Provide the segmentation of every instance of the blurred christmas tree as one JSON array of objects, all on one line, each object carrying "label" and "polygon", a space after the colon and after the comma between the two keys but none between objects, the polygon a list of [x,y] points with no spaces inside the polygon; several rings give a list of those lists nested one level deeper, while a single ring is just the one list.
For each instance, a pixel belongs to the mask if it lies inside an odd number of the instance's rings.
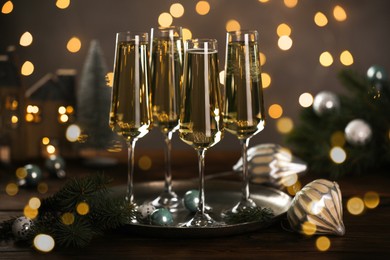
[{"label": "blurred christmas tree", "polygon": [[331,92],[325,91],[321,92],[316,95],[312,106],[301,111],[299,123],[291,133],[286,136],[286,142],[293,152],[307,162],[310,170],[316,173],[325,174],[332,178],[336,178],[346,174],[369,174],[375,172],[385,172],[390,166],[390,87],[386,71],[381,66],[371,66],[365,76],[350,70],[341,71],[339,75],[342,83],[346,90],[346,94],[337,95]]},{"label": "blurred christmas tree", "polygon": [[77,117],[78,123],[82,129],[83,133],[86,137],[84,141],[84,146],[95,149],[102,150],[107,148],[114,137],[114,135],[108,125],[110,105],[111,89],[107,86],[106,79],[106,75],[108,71],[104,61],[103,53],[97,40],[93,40],[90,45],[89,51],[83,68],[78,95],[78,108]]}]

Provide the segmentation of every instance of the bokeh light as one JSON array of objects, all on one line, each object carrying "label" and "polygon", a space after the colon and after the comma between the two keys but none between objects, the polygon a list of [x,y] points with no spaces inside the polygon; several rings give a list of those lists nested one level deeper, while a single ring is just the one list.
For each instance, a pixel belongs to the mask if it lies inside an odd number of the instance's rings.
[{"label": "bokeh light", "polygon": [[261,3],[265,3],[269,2],[269,0],[257,0]]},{"label": "bokeh light", "polygon": [[150,169],[152,165],[152,161],[150,157],[145,155],[139,158],[138,165],[140,169],[145,171]]},{"label": "bokeh light", "polygon": [[75,124],[71,124],[73,125],[69,125],[66,131],[66,139],[70,142],[76,142],[79,138],[81,134],[81,130],[79,126]]},{"label": "bokeh light", "polygon": [[331,135],[330,140],[331,145],[334,146],[343,147],[346,141],[345,136],[345,134],[341,131],[336,131]]},{"label": "bokeh light", "polygon": [[168,13],[166,12],[164,12],[160,14],[158,18],[158,24],[163,27],[167,27],[171,26],[173,21],[173,17]]},{"label": "bokeh light", "polygon": [[259,51],[260,61],[260,65],[263,66],[266,62],[266,55],[264,53],[260,52]]},{"label": "bokeh light", "polygon": [[19,189],[17,184],[13,183],[8,183],[5,188],[6,193],[10,196],[14,196],[18,193]]},{"label": "bokeh light", "polygon": [[221,72],[220,70],[219,77],[220,84],[224,85],[225,83],[225,72],[223,69]]},{"label": "bokeh light", "polygon": [[56,148],[52,145],[48,145],[46,148],[47,153],[50,154],[54,154],[56,152]]},{"label": "bokeh light", "polygon": [[32,41],[33,41],[33,37],[30,32],[26,31],[25,34],[24,32],[20,38],[19,44],[22,46],[26,47],[30,45],[31,45]]},{"label": "bokeh light", "polygon": [[34,71],[34,67],[33,63],[29,61],[25,61],[22,66],[21,69],[21,74],[25,76],[27,76],[31,75]]},{"label": "bokeh light", "polygon": [[283,112],[283,108],[278,104],[273,104],[269,107],[268,112],[269,116],[274,119],[280,118],[282,116]]},{"label": "bokeh light", "polygon": [[348,50],[344,50],[340,55],[340,61],[343,65],[348,66],[352,65],[354,62],[353,56],[352,55]]},{"label": "bokeh light", "polygon": [[77,204],[76,210],[79,215],[84,215],[88,214],[90,209],[88,204],[85,202],[81,202]]},{"label": "bokeh light", "polygon": [[109,87],[113,87],[113,72],[109,72],[107,73],[105,79],[106,77],[106,85]]},{"label": "bokeh light", "polygon": [[33,198],[30,198],[28,204],[31,209],[37,209],[41,206],[41,202],[39,198],[35,197],[31,197]]},{"label": "bokeh light", "polygon": [[47,253],[53,250],[55,246],[55,240],[49,235],[43,234],[39,234],[34,238],[33,243],[33,244],[36,250]]},{"label": "bokeh light", "polygon": [[365,206],[370,209],[374,209],[375,208],[379,205],[380,201],[380,198],[378,193],[373,191],[368,191],[370,192],[366,192],[363,198]]},{"label": "bokeh light", "polygon": [[262,72],[261,75],[262,83],[262,87],[264,88],[268,88],[271,84],[271,77],[268,73]]},{"label": "bokeh light", "polygon": [[322,27],[326,26],[328,24],[328,20],[326,16],[321,12],[317,12],[314,17],[314,21],[317,26]]},{"label": "bokeh light", "polygon": [[61,220],[64,225],[70,225],[74,223],[75,219],[74,214],[70,212],[67,212],[63,214],[62,213]]},{"label": "bokeh light", "polygon": [[23,167],[18,167],[20,168],[17,168],[15,173],[17,178],[19,179],[23,179],[26,178],[27,174],[27,170]]},{"label": "bokeh light", "polygon": [[24,208],[23,212],[25,217],[32,219],[36,218],[38,215],[38,209],[31,208],[29,205],[26,205]]},{"label": "bokeh light", "polygon": [[61,114],[63,115],[60,115],[59,119],[60,123],[65,123],[69,120],[69,116],[65,114]]},{"label": "bokeh light", "polygon": [[330,150],[330,157],[333,162],[337,164],[339,164],[343,163],[346,159],[346,153],[343,148],[336,146]]},{"label": "bokeh light", "polygon": [[56,2],[56,6],[60,9],[64,9],[68,8],[70,4],[70,0],[57,0]]},{"label": "bokeh light", "polygon": [[293,43],[292,39],[288,36],[286,35],[284,35],[280,37],[278,41],[278,46],[281,50],[285,51],[290,49],[291,48]]},{"label": "bokeh light", "polygon": [[182,29],[183,41],[189,40],[187,39],[192,39],[192,34],[191,30],[187,28],[184,28]]},{"label": "bokeh light", "polygon": [[301,190],[302,186],[301,182],[298,180],[292,185],[287,187],[287,191],[291,196],[295,196],[297,192]]},{"label": "bokeh light", "polygon": [[48,145],[50,143],[50,139],[47,137],[43,137],[41,141],[43,145]]},{"label": "bokeh light", "polygon": [[319,251],[325,251],[329,250],[329,249],[331,245],[330,239],[328,237],[324,236],[321,236],[316,239],[316,246]]},{"label": "bokeh light", "polygon": [[8,1],[4,3],[2,7],[2,13],[4,14],[8,14],[12,12],[13,10],[13,5],[12,1]]},{"label": "bokeh light", "polygon": [[364,209],[365,208],[364,203],[362,199],[358,197],[351,197],[347,202],[347,209],[350,214],[355,215],[359,215],[363,213]]},{"label": "bokeh light", "polygon": [[314,99],[312,95],[312,94],[305,92],[307,93],[302,93],[299,97],[299,102],[300,106],[305,107],[310,107],[313,103]]},{"label": "bokeh light", "polygon": [[226,26],[226,31],[237,31],[241,29],[241,25],[240,24],[237,20],[232,19],[227,22],[225,28]]},{"label": "bokeh light", "polygon": [[347,19],[347,15],[345,9],[338,5],[336,5],[333,10],[333,13],[334,17],[336,20],[342,22],[340,21],[345,21]]},{"label": "bokeh light", "polygon": [[284,0],[284,2],[285,6],[289,8],[293,8],[296,7],[297,3],[298,5],[298,0]]},{"label": "bokeh light", "polygon": [[206,1],[199,1],[196,5],[195,10],[196,8],[196,12],[200,15],[205,15],[209,13],[210,9],[210,4]]},{"label": "bokeh light", "polygon": [[322,53],[321,54],[319,58],[319,61],[322,66],[327,67],[331,66],[333,63],[333,58],[331,54],[328,52],[326,51]]},{"label": "bokeh light", "polygon": [[16,116],[14,114],[11,118],[11,123],[13,124],[17,124],[19,120],[20,119]]},{"label": "bokeh light", "polygon": [[72,53],[74,53],[78,52],[81,48],[81,43],[80,39],[76,37],[73,37],[68,41],[67,46],[67,50]]},{"label": "bokeh light", "polygon": [[41,194],[43,194],[47,193],[48,189],[48,185],[46,183],[42,182],[40,183],[39,183],[37,187],[37,191]]},{"label": "bokeh light", "polygon": [[290,36],[291,34],[291,30],[290,26],[285,23],[281,23],[283,24],[278,25],[277,30],[277,35],[280,37],[286,35],[286,36]]},{"label": "bokeh light", "polygon": [[317,229],[315,224],[311,222],[307,221],[306,221],[302,224],[301,228],[302,226],[302,231],[304,234],[309,236],[314,235]]},{"label": "bokeh light", "polygon": [[66,112],[66,108],[64,106],[60,106],[58,109],[58,113],[61,114],[65,114]]},{"label": "bokeh light", "polygon": [[288,187],[294,185],[298,180],[298,175],[295,173],[291,173],[293,174],[287,175],[282,177],[281,182],[283,186]]},{"label": "bokeh light", "polygon": [[178,3],[175,3],[170,6],[170,14],[175,18],[179,18],[183,16],[184,14],[184,8],[182,4]]},{"label": "bokeh light", "polygon": [[278,118],[276,125],[277,131],[283,134],[287,134],[287,133],[291,132],[294,126],[292,119],[288,117],[283,117],[279,119]]}]

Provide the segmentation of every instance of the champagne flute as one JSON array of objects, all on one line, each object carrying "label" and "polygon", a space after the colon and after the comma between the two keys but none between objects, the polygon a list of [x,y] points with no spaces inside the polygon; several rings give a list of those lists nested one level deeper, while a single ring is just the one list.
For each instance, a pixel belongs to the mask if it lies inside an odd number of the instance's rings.
[{"label": "champagne flute", "polygon": [[128,150],[128,166],[127,187],[125,199],[128,203],[136,205],[133,196],[134,155],[135,142],[147,134],[152,121],[150,105],[149,86],[149,70],[148,33],[126,32],[121,32],[116,34],[116,45],[114,69],[113,86],[109,124],[112,130],[120,135],[125,139]]},{"label": "champagne flute", "polygon": [[186,41],[185,49],[183,93],[183,102],[181,108],[179,134],[181,140],[190,145],[196,150],[198,155],[199,175],[199,202],[197,211],[192,219],[182,225],[186,227],[201,227],[214,226],[218,224],[205,212],[204,177],[205,159],[206,150],[220,141],[223,137],[224,132],[222,118],[222,103],[218,77],[218,58],[217,41],[213,39],[195,39]]},{"label": "champagne flute", "polygon": [[165,28],[160,28],[156,30],[152,28],[151,33],[151,88],[153,123],[159,128],[165,136],[165,167],[164,190],[157,198],[153,200],[152,204],[157,207],[165,207],[174,212],[180,204],[180,200],[177,194],[173,191],[172,186],[171,161],[171,141],[173,133],[177,130],[179,125],[180,103],[180,93],[182,81],[183,45],[181,27],[169,27]]},{"label": "champagne flute", "polygon": [[261,72],[258,44],[258,32],[254,30],[252,31],[239,31],[227,32],[226,46],[225,79],[225,91],[226,99],[224,103],[224,112],[223,121],[227,131],[238,137],[242,148],[243,171],[242,176],[242,195],[241,199],[232,209],[226,212],[236,213],[249,208],[256,207],[255,202],[250,198],[249,183],[247,164],[247,150],[250,138],[263,130],[265,119],[262,87]]}]

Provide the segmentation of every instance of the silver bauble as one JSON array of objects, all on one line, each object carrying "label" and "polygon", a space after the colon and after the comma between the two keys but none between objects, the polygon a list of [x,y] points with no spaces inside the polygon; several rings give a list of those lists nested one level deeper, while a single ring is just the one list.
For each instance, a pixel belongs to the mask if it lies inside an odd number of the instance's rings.
[{"label": "silver bauble", "polygon": [[30,234],[33,223],[34,222],[30,219],[24,216],[16,218],[12,225],[12,232],[16,240],[26,240]]},{"label": "silver bauble", "polygon": [[[342,196],[338,183],[323,179],[318,179],[304,186],[295,196],[287,213],[287,217],[291,227],[295,231],[306,235],[321,234],[332,234],[341,236],[345,234],[345,228],[343,222]],[[311,229],[307,229],[308,225]]]},{"label": "silver bauble", "polygon": [[367,144],[370,141],[372,136],[372,132],[371,128],[368,123],[361,119],[357,119],[353,120],[349,123],[348,124],[345,129],[345,137],[349,144],[356,145],[358,146]]},{"label": "silver bauble", "polygon": [[337,95],[331,92],[327,91],[322,91],[317,94],[314,99],[313,104],[313,109],[315,113],[319,116],[323,115],[326,113],[338,111],[340,107],[340,103],[339,99]]},{"label": "silver bauble", "polygon": [[[248,167],[248,174],[251,182],[259,184],[269,184],[274,187],[281,188],[292,185],[296,182],[297,178],[305,172],[308,166],[301,160],[293,155],[285,148],[276,144],[268,143],[270,144],[263,144],[252,147],[247,151]],[[233,166],[233,170],[237,172],[242,172],[242,158],[240,158],[238,162]]]}]

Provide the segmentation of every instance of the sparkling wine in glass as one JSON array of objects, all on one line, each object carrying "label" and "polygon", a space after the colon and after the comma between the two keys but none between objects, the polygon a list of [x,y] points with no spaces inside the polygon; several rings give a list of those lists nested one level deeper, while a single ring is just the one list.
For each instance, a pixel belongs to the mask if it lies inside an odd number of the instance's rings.
[{"label": "sparkling wine in glass", "polygon": [[126,142],[128,149],[128,167],[127,188],[125,198],[128,202],[135,205],[133,197],[134,154],[134,150],[136,141],[146,135],[149,131],[152,120],[149,91],[149,70],[148,33],[126,32],[121,32],[116,34],[116,45],[114,69],[113,86],[109,124],[112,130],[122,136]]},{"label": "sparkling wine in glass", "polygon": [[177,194],[173,190],[172,185],[171,162],[171,141],[173,133],[179,128],[180,104],[180,94],[182,82],[183,60],[183,44],[181,27],[168,27],[166,28],[151,29],[151,86],[152,106],[153,124],[161,130],[165,137],[165,167],[164,190],[152,203],[155,207],[165,207],[172,211],[176,210],[180,204],[180,200]]},{"label": "sparkling wine in glass", "polygon": [[258,31],[234,31],[232,32],[227,32],[226,46],[225,79],[225,92],[224,113],[223,120],[226,130],[238,138],[242,147],[243,172],[242,175],[242,195],[241,199],[232,209],[226,212],[236,213],[249,208],[256,207],[255,203],[250,197],[247,161],[247,150],[250,138],[263,130],[265,119],[262,87],[261,72],[258,43]]},{"label": "sparkling wine in glass", "polygon": [[224,132],[222,118],[222,103],[218,77],[218,56],[217,41],[213,39],[194,39],[186,41],[185,52],[184,67],[183,100],[181,108],[180,119],[179,135],[182,141],[193,147],[197,152],[198,156],[199,174],[199,200],[198,209],[193,218],[182,226],[187,227],[204,227],[217,225],[215,221],[205,211],[204,178],[205,156],[206,150],[220,141],[223,137]]}]

